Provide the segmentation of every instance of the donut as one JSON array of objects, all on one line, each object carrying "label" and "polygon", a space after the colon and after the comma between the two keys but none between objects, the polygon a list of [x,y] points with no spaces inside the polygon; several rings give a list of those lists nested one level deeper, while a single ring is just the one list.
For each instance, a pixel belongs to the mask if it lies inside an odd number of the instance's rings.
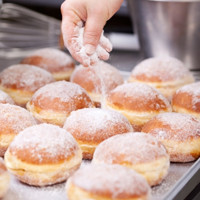
[{"label": "donut", "polygon": [[134,170],[141,174],[147,181],[151,187],[161,183],[168,173],[169,165],[170,164],[169,159],[169,155],[166,150],[163,144],[153,137],[147,134],[139,132],[131,132],[126,134],[113,136],[99,144],[95,150],[93,158],[92,163],[97,164],[105,163],[108,164],[119,164]]},{"label": "donut", "polygon": [[44,69],[50,72],[53,76],[55,80],[69,80],[72,73],[75,67],[75,64],[72,58],[66,53],[58,49],[50,48],[42,48],[44,49],[39,49],[35,51],[26,57],[20,62],[23,64],[25,64],[34,65]]},{"label": "donut", "polygon": [[5,154],[5,162],[8,169],[13,175],[17,177],[20,181],[30,185],[39,186],[46,186],[65,181],[80,165],[82,160],[82,153],[80,148],[74,138],[65,130],[57,126],[49,124],[40,124],[25,129],[18,134],[10,145],[8,149]]},{"label": "donut", "polygon": [[13,100],[8,94],[1,90],[0,91],[0,103],[7,104],[5,103],[11,104],[15,104]]},{"label": "donut", "polygon": [[118,86],[110,92],[108,94],[106,98],[104,108],[111,109],[115,110],[123,114],[124,116],[128,118],[128,119],[132,125],[135,131],[141,131],[143,125],[148,121],[154,116],[160,113],[165,112],[171,111],[171,107],[167,99],[162,95],[155,89],[146,84],[140,83],[135,83],[126,83],[122,85]]},{"label": "donut", "polygon": [[72,83],[65,81],[57,81],[59,82],[54,82],[46,85],[41,88],[33,95],[31,99],[27,104],[27,108],[33,115],[33,116],[41,122],[45,122],[50,123],[61,126],[63,126],[66,119],[72,111],[88,107],[94,107],[93,103],[85,90],[78,85],[74,83]]},{"label": "donut", "polygon": [[188,114],[178,113],[163,113],[156,116],[152,119],[143,127],[142,131],[146,133],[155,137],[164,144],[166,148],[169,153],[171,162],[188,162],[193,161],[200,157],[200,121],[194,117]]},{"label": "donut", "polygon": [[189,84],[184,86],[177,90],[173,96],[172,101],[172,105],[173,111],[180,113],[184,113],[193,115],[194,116],[199,119],[200,119],[200,82],[196,82],[196,83]]},{"label": "donut", "polygon": [[99,62],[95,65],[91,67],[84,67],[81,65],[76,68],[71,77],[71,82],[77,83],[78,84],[86,90],[91,98],[95,103],[97,107],[100,107],[105,95],[110,91],[119,85],[123,84],[123,78],[117,69],[111,65],[105,62],[101,61],[102,62]]},{"label": "donut", "polygon": [[0,158],[0,199],[3,198],[8,190],[10,182],[10,177],[6,167],[5,166],[5,165],[2,158]]},{"label": "donut", "polygon": [[17,105],[24,106],[30,99],[36,90],[45,85],[49,83],[54,81],[52,75],[48,72],[42,69],[35,66],[27,65],[23,64],[19,64],[17,65],[13,65],[3,70],[0,74],[0,89],[4,91],[9,94]]},{"label": "donut", "polygon": [[91,199],[100,200],[146,200],[150,199],[150,188],[148,184],[144,178],[139,174],[134,171],[122,166],[118,165],[98,164],[100,165],[87,165],[83,167],[78,170],[71,176],[67,182],[66,186],[67,196],[69,200],[87,200]]},{"label": "donut", "polygon": [[194,82],[194,77],[184,65],[182,62],[175,58],[171,57],[154,57],[145,60],[141,62],[134,68],[133,69],[131,74],[128,80],[130,82],[138,82],[145,83],[151,86],[156,88],[166,97],[171,100],[172,97],[176,90],[184,85]]},{"label": "donut", "polygon": [[1,104],[0,102],[0,156],[4,156],[4,154],[10,144],[13,140],[16,135],[21,131],[30,126],[35,125],[36,125],[36,121],[30,113],[25,109],[21,107],[15,105],[7,104]]},{"label": "donut", "polygon": [[71,133],[76,140],[80,146],[82,150],[84,159],[92,159],[96,146],[104,140],[114,135],[119,134],[125,133],[129,132],[133,130],[131,125],[127,119],[121,114],[115,111],[99,109],[100,108],[86,108],[80,110],[74,111],[72,112],[65,122],[64,127],[69,133]]}]

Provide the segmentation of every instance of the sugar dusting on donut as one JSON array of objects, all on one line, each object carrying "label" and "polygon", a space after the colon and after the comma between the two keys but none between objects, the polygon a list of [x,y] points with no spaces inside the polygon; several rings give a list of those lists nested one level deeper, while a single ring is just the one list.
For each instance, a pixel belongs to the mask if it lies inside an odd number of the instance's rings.
[{"label": "sugar dusting on donut", "polygon": [[4,91],[0,90],[0,103],[5,103],[14,104],[14,102],[12,98],[6,93]]},{"label": "sugar dusting on donut", "polygon": [[138,102],[138,106],[141,105],[141,107],[147,103],[148,102],[147,100],[153,101],[153,100],[157,98],[163,102],[165,103],[159,104],[157,103],[156,105],[152,104],[148,106],[153,108],[156,107],[156,109],[170,107],[170,105],[167,99],[157,90],[145,84],[141,83],[133,82],[135,83],[126,83],[122,85],[120,85],[110,92],[113,93],[117,94],[118,93],[122,96],[123,96],[125,100],[123,101],[132,101],[133,98],[141,99]]},{"label": "sugar dusting on donut", "polygon": [[148,78],[156,77],[161,81],[165,81],[178,80],[186,76],[188,76],[189,72],[189,70],[185,67],[183,63],[177,59],[172,57],[153,57],[155,58],[150,58],[145,60],[140,63],[134,68],[132,72],[132,76],[136,76],[135,77],[143,75]]},{"label": "sugar dusting on donut", "polygon": [[[36,125],[28,128],[21,132],[20,133],[20,134],[16,136],[14,140],[11,144],[9,148],[10,151],[20,159],[20,157],[23,157],[23,153],[19,155],[19,152],[24,151],[28,151],[30,157],[29,158],[33,163],[38,161],[41,163],[46,162],[43,160],[47,159],[54,163],[58,162],[61,157],[65,159],[72,155],[77,148],[77,144],[74,138],[65,130],[57,126],[48,124],[39,124],[41,125]],[[43,157],[45,154],[45,158]]]},{"label": "sugar dusting on donut", "polygon": [[79,138],[84,136],[85,140],[94,141],[98,141],[109,137],[113,135],[132,131],[132,127],[126,118],[121,114],[115,111],[110,110],[106,110],[95,108],[87,108],[79,110],[78,110],[71,113],[71,114],[67,119],[65,123],[64,128],[69,129],[75,138]]},{"label": "sugar dusting on donut", "polygon": [[[73,62],[73,60],[69,55],[65,53],[60,50],[52,48],[42,48],[44,49],[40,49],[30,54],[29,56],[37,56],[52,60],[58,63],[59,63],[59,65],[63,66],[67,65],[72,62]],[[46,64],[44,63],[43,63],[44,65]]]},{"label": "sugar dusting on donut", "polygon": [[127,198],[131,196],[132,197],[145,195],[149,196],[150,194],[150,190],[148,185],[144,178],[132,170],[119,165],[110,165],[101,164],[97,165],[88,165],[83,167],[76,172],[74,174],[71,178],[72,184],[74,184],[79,187],[88,192],[88,190],[92,194],[106,195],[107,194],[111,195],[112,200],[113,199],[117,198]]},{"label": "sugar dusting on donut", "polygon": [[[72,107],[76,106],[76,104],[74,104],[74,100],[81,101],[85,102],[85,105],[89,106],[87,107],[92,107],[92,102],[87,100],[86,97],[88,97],[89,98],[86,91],[78,85],[74,83],[72,83],[65,81],[59,81],[52,83],[48,84],[41,88],[34,94],[32,98],[32,102],[37,101],[37,98],[39,98],[39,105],[41,100],[42,103],[43,98],[46,98],[50,100],[59,99],[59,102],[67,102],[71,104],[71,110],[76,109]],[[59,105],[59,104],[56,106],[62,106],[61,104]],[[86,95],[81,95],[84,94]]]},{"label": "sugar dusting on donut", "polygon": [[200,100],[200,82],[196,82],[196,83],[189,84],[182,87],[176,91],[176,94],[182,93],[186,93],[190,95],[191,95],[192,99],[192,105],[193,109],[196,109],[197,106],[199,106]]},{"label": "sugar dusting on donut", "polygon": [[4,163],[2,158],[0,156],[0,175],[6,172],[7,171]]},{"label": "sugar dusting on donut", "polygon": [[144,133],[136,132],[132,132],[134,133],[129,133],[121,135],[117,135],[110,138],[102,142],[97,148],[94,154],[94,158],[98,156],[98,160],[106,160],[106,163],[111,164],[116,162],[114,161],[116,161],[120,162],[117,160],[123,158],[123,162],[127,162],[133,164],[137,164],[141,162],[143,163],[146,162],[150,162],[159,158],[167,155],[167,153],[165,147],[155,138],[154,137]]},{"label": "sugar dusting on donut", "polygon": [[[8,132],[6,131],[11,130],[15,132],[16,133],[18,133],[28,127],[36,124],[36,121],[30,113],[25,109],[21,107],[9,104],[0,104],[0,115],[1,131],[4,132],[2,131]],[[8,128],[9,126],[9,130]]]},{"label": "sugar dusting on donut", "polygon": [[152,119],[153,120],[157,120],[161,122],[162,124],[160,128],[155,128],[152,132],[152,134],[156,136],[159,139],[171,139],[175,140],[182,141],[186,140],[191,137],[196,137],[200,138],[200,121],[196,119],[196,118],[192,116],[187,114],[177,113],[163,113],[156,116],[155,119]]},{"label": "sugar dusting on donut", "polygon": [[33,92],[35,91],[42,86],[46,84],[54,81],[54,80],[51,74],[45,70],[42,69],[35,66],[22,64],[17,64],[19,65],[14,65],[7,68],[3,70],[0,74],[0,82],[2,86],[9,87],[14,87],[14,89],[18,89],[29,90]]}]

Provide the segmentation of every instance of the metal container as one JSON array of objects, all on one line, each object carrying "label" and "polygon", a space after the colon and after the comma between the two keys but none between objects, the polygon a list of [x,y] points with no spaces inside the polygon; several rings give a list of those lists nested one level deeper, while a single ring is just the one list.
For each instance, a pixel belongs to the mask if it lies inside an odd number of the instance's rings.
[{"label": "metal container", "polygon": [[161,56],[166,55],[173,56],[183,61],[189,69],[194,70],[200,70],[200,0],[128,0],[128,2],[131,13],[135,28],[139,36],[140,43],[144,57]]}]

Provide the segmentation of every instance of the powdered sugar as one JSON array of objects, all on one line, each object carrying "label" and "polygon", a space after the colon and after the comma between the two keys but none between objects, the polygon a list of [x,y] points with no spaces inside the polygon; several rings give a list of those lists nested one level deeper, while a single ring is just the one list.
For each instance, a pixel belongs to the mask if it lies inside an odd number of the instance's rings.
[{"label": "powdered sugar", "polygon": [[36,122],[32,115],[25,109],[18,106],[13,105],[9,104],[0,104],[0,121],[1,131],[6,133],[7,132],[9,131],[11,134],[11,130],[14,133],[18,134],[18,133],[26,128],[36,124]]},{"label": "powdered sugar", "polygon": [[133,70],[131,76],[135,77],[143,75],[149,79],[153,79],[153,77],[158,77],[154,80],[161,81],[165,81],[178,80],[183,78],[187,76],[191,76],[192,78],[192,75],[182,62],[175,58],[171,57],[153,57],[155,58],[150,58],[143,61],[136,66]]},{"label": "powdered sugar", "polygon": [[[60,157],[68,158],[68,156],[72,155],[74,151],[72,150],[77,149],[78,149],[78,146],[76,142],[72,136],[65,130],[54,125],[48,124],[39,124],[41,125],[36,125],[28,128],[21,132],[16,136],[14,140],[11,144],[9,148],[12,152],[12,154],[14,154],[20,150],[28,151],[29,152],[32,160],[38,159],[42,164],[43,160],[43,155],[48,155],[49,159],[52,159],[52,162],[56,162]],[[20,159],[20,155],[18,155],[19,160]]]},{"label": "powdered sugar", "polygon": [[150,189],[147,183],[142,176],[141,176],[134,171],[125,167],[117,165],[109,165],[102,164],[98,165],[88,165],[80,169],[76,172],[74,174],[70,179],[72,183],[76,185],[76,186],[93,194],[99,194],[101,195],[108,194],[110,195],[112,199],[131,198],[131,197],[147,195],[147,199],[150,194]]},{"label": "powdered sugar", "polygon": [[[155,120],[160,122],[162,123],[156,123],[153,129],[149,131],[159,139],[171,139],[175,140],[182,141],[186,140],[191,137],[199,137],[200,139],[200,121],[195,118],[192,116],[187,114],[177,113],[164,113],[157,115],[155,118],[148,122],[148,124],[154,123],[156,121]],[[156,127],[156,124],[158,124],[158,127]],[[145,132],[145,128],[144,126],[144,130]]]},{"label": "powdered sugar", "polygon": [[[6,172],[7,171],[3,160],[0,156],[0,175]],[[0,192],[1,192],[1,191],[0,190]]]},{"label": "powdered sugar", "polygon": [[[50,48],[42,48],[44,49],[40,49],[30,54],[29,56],[37,56],[52,60],[60,64],[58,65],[59,68],[59,65],[62,66],[68,65],[69,63],[73,62],[73,59],[69,55],[58,49]],[[48,69],[48,67],[45,68]]]},{"label": "powdered sugar", "polygon": [[14,104],[14,102],[12,98],[6,93],[1,90],[0,91],[0,103],[5,103]]},{"label": "powdered sugar", "polygon": [[104,163],[104,162],[110,164],[122,161],[122,162],[134,164],[141,163],[150,162],[156,160],[156,159],[164,156],[168,156],[166,150],[162,144],[155,138],[152,136],[142,133],[136,132],[132,132],[134,133],[129,133],[121,135],[117,135],[110,138],[104,141],[97,147],[93,157],[94,159]]},{"label": "powdered sugar", "polygon": [[[77,37],[73,38],[71,43],[72,47],[80,57],[85,64],[85,65],[89,66],[93,63],[97,63],[99,60],[99,56],[104,55],[105,53],[105,49],[99,44],[96,49],[95,53],[91,55],[88,55],[86,52],[86,48],[85,48],[83,39],[84,31],[83,23],[81,22],[76,26],[75,31],[77,33]],[[102,41],[107,44],[105,45],[108,46],[111,48],[113,47],[108,39],[104,39],[103,31],[100,39],[100,43]]]},{"label": "powdered sugar", "polygon": [[196,83],[189,84],[182,87],[176,91],[176,94],[182,93],[186,93],[192,96],[192,105],[195,110],[198,105],[199,107],[200,99],[200,82],[196,82]]},{"label": "powdered sugar", "polygon": [[[75,100],[84,102],[85,105],[89,107],[91,107],[93,106],[91,101],[88,101],[89,98],[86,91],[78,85],[74,83],[72,83],[65,81],[56,81],[58,82],[51,83],[46,85],[38,90],[33,96],[31,101],[33,102],[39,99],[39,103],[40,105],[40,101],[42,106],[43,99],[47,99],[50,101],[54,100],[55,99],[59,99],[60,106],[62,106],[61,102],[68,102],[71,106],[71,110],[73,110],[76,108],[72,108],[75,106],[74,102]],[[85,98],[87,97],[88,99]]]},{"label": "powdered sugar", "polygon": [[[99,62],[95,65],[91,67],[86,68],[81,65],[76,68],[71,77],[71,81],[81,85],[84,89],[84,86],[87,87],[85,84],[90,84],[90,86],[91,90],[88,92],[102,93],[103,87],[102,89],[101,81],[99,77],[100,76],[101,77],[103,82],[104,82],[105,88],[105,92],[109,91],[113,89],[117,86],[123,83],[123,78],[120,74],[118,70],[109,64],[102,61],[103,62]],[[78,77],[82,77],[81,79],[77,80]],[[100,73],[99,75],[98,71],[99,69]],[[86,90],[89,88],[85,88]]]},{"label": "powdered sugar", "polygon": [[84,109],[78,110],[71,113],[71,114],[67,119],[65,123],[64,128],[71,133],[74,137],[79,139],[80,138],[86,140],[93,141],[97,141],[108,138],[109,137],[114,135],[128,132],[132,131],[132,127],[126,118],[121,114],[115,111],[99,109],[97,108],[86,108]]},{"label": "powdered sugar", "polygon": [[3,70],[0,74],[0,81],[2,86],[7,87],[13,87],[17,89],[21,89],[30,91],[35,92],[36,90],[44,85],[54,81],[54,80],[51,74],[48,72],[47,71],[35,66],[22,64],[17,64],[19,65],[13,65]]}]

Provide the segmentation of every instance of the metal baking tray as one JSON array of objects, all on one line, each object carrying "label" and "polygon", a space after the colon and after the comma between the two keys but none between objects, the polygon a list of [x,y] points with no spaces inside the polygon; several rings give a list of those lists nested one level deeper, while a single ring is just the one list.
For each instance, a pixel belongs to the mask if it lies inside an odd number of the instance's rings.
[{"label": "metal baking tray", "polygon": [[[163,182],[159,185],[152,188],[152,200],[181,200],[188,196],[188,195],[195,187],[199,183],[200,171],[200,158],[196,162],[184,163],[171,163],[168,175]],[[11,183],[10,188],[7,194],[2,200],[67,200],[65,189],[65,183],[57,184],[52,186],[44,187],[37,187],[29,186],[18,181],[15,177],[11,176]],[[87,161],[83,161],[82,166],[86,165],[91,163]]]}]

